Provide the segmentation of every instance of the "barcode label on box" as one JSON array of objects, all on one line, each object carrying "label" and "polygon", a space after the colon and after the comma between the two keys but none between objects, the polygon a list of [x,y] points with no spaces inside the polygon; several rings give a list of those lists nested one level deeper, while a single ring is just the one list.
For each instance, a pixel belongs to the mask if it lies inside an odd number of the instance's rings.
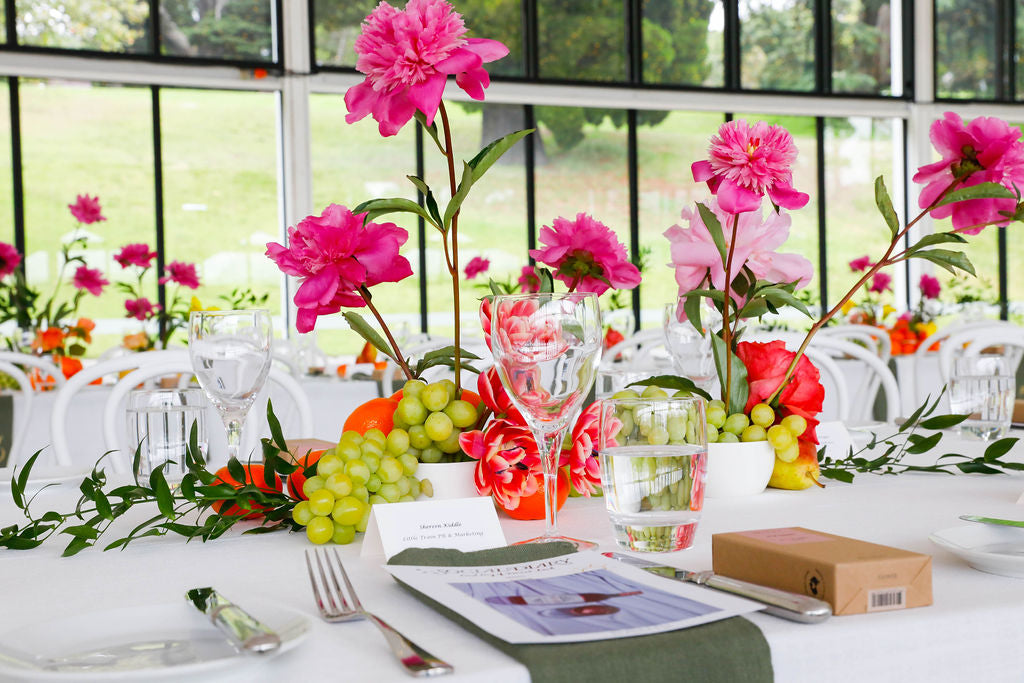
[{"label": "barcode label on box", "polygon": [[867,611],[871,612],[898,609],[902,609],[906,607],[906,589],[903,587],[870,590],[868,596],[868,604]]}]

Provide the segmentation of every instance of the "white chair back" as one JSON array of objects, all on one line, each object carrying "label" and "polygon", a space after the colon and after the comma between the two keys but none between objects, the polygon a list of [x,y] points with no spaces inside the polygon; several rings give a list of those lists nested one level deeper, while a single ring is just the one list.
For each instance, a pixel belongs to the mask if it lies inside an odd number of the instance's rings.
[{"label": "white chair back", "polygon": [[38,369],[44,377],[52,377],[56,387],[63,386],[66,380],[60,369],[49,359],[13,351],[0,351],[0,370],[14,379],[18,386],[14,398],[14,419],[12,439],[8,452],[7,465],[9,467],[20,463],[25,455],[22,451],[33,407],[34,389],[27,369]]},{"label": "white chair back", "polygon": [[[847,373],[847,387],[854,387],[850,394],[852,402],[848,419],[857,422],[865,422],[874,420],[874,404],[880,386],[883,391],[886,402],[886,421],[892,423],[902,409],[899,388],[895,378],[887,363],[873,351],[847,340],[828,336],[815,335],[809,347],[825,350],[840,364],[852,361],[856,364],[851,373]],[[857,379],[854,383],[850,381],[851,376]]]},{"label": "white chair back", "polygon": [[877,355],[884,363],[888,363],[891,356],[891,340],[886,331],[870,325],[850,324],[844,324],[824,327],[817,333],[816,338],[826,337],[835,338],[862,344]]}]

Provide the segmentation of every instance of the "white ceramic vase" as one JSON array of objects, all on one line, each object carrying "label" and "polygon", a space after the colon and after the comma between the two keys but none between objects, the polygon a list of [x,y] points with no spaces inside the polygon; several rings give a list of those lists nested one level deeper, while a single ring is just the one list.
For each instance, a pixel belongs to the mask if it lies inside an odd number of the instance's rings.
[{"label": "white ceramic vase", "polygon": [[705,487],[705,496],[709,498],[733,498],[754,495],[761,492],[766,488],[774,467],[775,457],[774,450],[768,441],[758,442],[718,443],[708,443],[708,457]]},{"label": "white ceramic vase", "polygon": [[474,472],[477,462],[473,461],[452,463],[420,463],[414,476],[420,480],[429,479],[433,488],[433,496],[429,498],[421,495],[419,500],[443,500],[459,498],[475,497],[479,495],[474,485]]}]

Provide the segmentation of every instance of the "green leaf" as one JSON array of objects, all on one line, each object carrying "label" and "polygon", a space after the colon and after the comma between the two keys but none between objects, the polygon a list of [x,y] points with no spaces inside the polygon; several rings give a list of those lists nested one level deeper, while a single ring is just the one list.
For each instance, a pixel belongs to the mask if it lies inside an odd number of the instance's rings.
[{"label": "green leaf", "polygon": [[343,316],[348,323],[351,329],[361,336],[365,340],[389,357],[397,361],[395,357],[394,351],[390,350],[388,344],[380,334],[360,315],[352,311],[344,311]]},{"label": "green leaf", "polygon": [[230,476],[237,482],[245,482],[246,478],[246,473],[242,464],[235,458],[230,458],[227,465]]},{"label": "green leaf", "polygon": [[[732,371],[729,386],[729,401],[727,409],[730,414],[744,412],[749,393],[746,368],[735,353],[729,353],[728,357],[731,361]],[[726,377],[725,366],[727,354],[725,342],[717,335],[711,335],[712,343],[712,349],[721,386],[726,386]]]},{"label": "green leaf", "polygon": [[940,232],[936,233],[931,233],[923,237],[906,251],[908,256],[927,247],[940,244],[959,243],[966,243],[967,240],[957,233],[949,232]]},{"label": "green leaf", "polygon": [[692,293],[686,295],[683,308],[687,319],[695,330],[704,330],[701,315],[701,297],[692,295]]},{"label": "green leaf", "polygon": [[759,297],[755,297],[748,300],[739,311],[735,313],[733,317],[738,319],[759,318],[770,311],[770,307],[768,303],[764,298]]},{"label": "green leaf", "polygon": [[434,223],[439,225],[442,222],[437,203],[431,190],[427,184],[419,176],[412,175],[405,176],[411,181],[424,198],[426,208],[434,218]]},{"label": "green leaf", "polygon": [[82,550],[93,545],[88,539],[80,537],[75,537],[67,546],[61,556],[68,557],[73,556]]},{"label": "green leaf", "polygon": [[919,454],[924,453],[932,449],[941,439],[943,435],[937,432],[921,439],[906,449],[907,454]]},{"label": "green leaf", "polygon": [[428,124],[425,115],[417,109],[414,114],[417,121],[427,133],[434,142],[441,154],[445,156],[446,152],[439,137],[436,124],[432,123]]},{"label": "green leaf", "polygon": [[667,390],[682,391],[690,395],[697,395],[709,401],[713,399],[710,394],[696,385],[692,380],[680,376],[670,375],[660,375],[633,382],[627,386],[655,386]]},{"label": "green leaf", "polygon": [[932,417],[925,420],[921,421],[920,426],[925,429],[934,430],[938,430],[947,429],[960,423],[967,419],[968,415],[950,414],[948,415],[941,415]]},{"label": "green leaf", "polygon": [[527,129],[508,134],[492,142],[483,148],[468,164],[472,170],[473,182],[479,180],[488,169],[506,152],[520,140],[534,131],[534,129]]},{"label": "green leaf", "polygon": [[769,302],[776,306],[789,306],[794,308],[801,312],[808,317],[813,317],[811,311],[807,308],[806,304],[790,292],[778,287],[768,287],[757,291],[758,295],[767,298]]},{"label": "green leaf", "polygon": [[985,461],[990,462],[998,459],[1004,455],[1017,443],[1018,439],[1012,437],[997,440],[988,446],[985,451],[983,458]]},{"label": "green leaf", "polygon": [[538,293],[545,294],[554,292],[554,279],[550,270],[543,267],[534,267],[540,281]]},{"label": "green leaf", "polygon": [[820,472],[822,476],[839,481],[847,483],[852,483],[854,480],[854,474],[851,472],[837,468],[822,468]]},{"label": "green leaf", "polygon": [[954,464],[959,470],[965,473],[996,474],[1001,474],[1000,470],[994,468],[981,462],[973,461]]},{"label": "green leaf", "polygon": [[474,174],[472,168],[469,164],[464,162],[463,175],[456,192],[448,203],[444,213],[442,225],[442,232],[447,233],[450,227],[453,218],[461,207],[474,183]]},{"label": "green leaf", "polygon": [[882,176],[878,176],[875,181],[874,192],[876,205],[887,224],[893,237],[897,235],[900,229],[899,219],[895,211],[889,194],[886,187]]},{"label": "green leaf", "polygon": [[410,213],[421,217],[440,231],[443,227],[437,223],[425,208],[411,200],[403,198],[382,198],[369,200],[360,204],[352,210],[352,214],[366,213],[366,222],[372,221],[381,216],[393,213]]},{"label": "green leaf", "polygon": [[720,254],[723,267],[724,268],[727,261],[727,249],[722,226],[717,217],[709,208],[699,201],[697,207],[703,222],[708,229],[711,236]]},{"label": "green leaf", "polygon": [[1003,198],[1016,199],[1016,195],[1010,190],[1001,184],[988,182],[984,182],[973,186],[960,188],[953,191],[946,195],[936,206],[941,206],[952,203],[967,200],[989,198]]},{"label": "green leaf", "polygon": [[905,256],[898,260],[904,260],[908,258],[922,258],[942,267],[951,273],[955,275],[958,269],[976,276],[975,268],[965,253],[943,249],[931,249],[916,252]]},{"label": "green leaf", "polygon": [[[445,357],[454,358],[455,347],[452,345],[427,352],[423,355],[422,360],[428,360]],[[480,360],[480,357],[464,349],[460,349],[461,353],[460,354],[461,358],[468,360]]]},{"label": "green leaf", "polygon": [[280,423],[273,410],[272,401],[268,399],[266,414],[272,441],[277,448],[281,450],[287,451],[287,446]]},{"label": "green leaf", "polygon": [[108,499],[101,489],[98,488],[94,490],[93,501],[98,515],[107,520],[113,520],[114,518],[110,504]]},{"label": "green leaf", "polygon": [[176,515],[174,508],[173,497],[168,484],[164,477],[162,467],[154,470],[152,479],[154,492],[158,508],[163,515],[169,519],[174,519]]}]

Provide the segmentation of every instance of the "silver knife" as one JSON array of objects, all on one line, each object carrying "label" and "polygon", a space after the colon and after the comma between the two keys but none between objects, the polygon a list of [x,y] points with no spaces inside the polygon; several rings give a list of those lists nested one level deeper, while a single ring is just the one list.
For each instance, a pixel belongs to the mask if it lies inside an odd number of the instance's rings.
[{"label": "silver knife", "polygon": [[696,572],[688,571],[615,552],[604,552],[605,556],[671,579],[689,582],[723,591],[756,601],[766,605],[764,612],[785,619],[809,624],[822,622],[832,615],[831,606],[826,602],[807,596],[718,575],[710,571]]},{"label": "silver knife", "polygon": [[1011,520],[974,515],[960,515],[959,517],[961,520],[988,524],[1017,527],[1024,527],[1024,521]]},{"label": "silver knife", "polygon": [[254,653],[266,653],[277,649],[281,644],[281,639],[276,633],[247,613],[240,607],[225,598],[211,587],[190,589],[186,594],[186,599],[193,603],[196,608],[210,617],[211,621],[241,650]]}]

